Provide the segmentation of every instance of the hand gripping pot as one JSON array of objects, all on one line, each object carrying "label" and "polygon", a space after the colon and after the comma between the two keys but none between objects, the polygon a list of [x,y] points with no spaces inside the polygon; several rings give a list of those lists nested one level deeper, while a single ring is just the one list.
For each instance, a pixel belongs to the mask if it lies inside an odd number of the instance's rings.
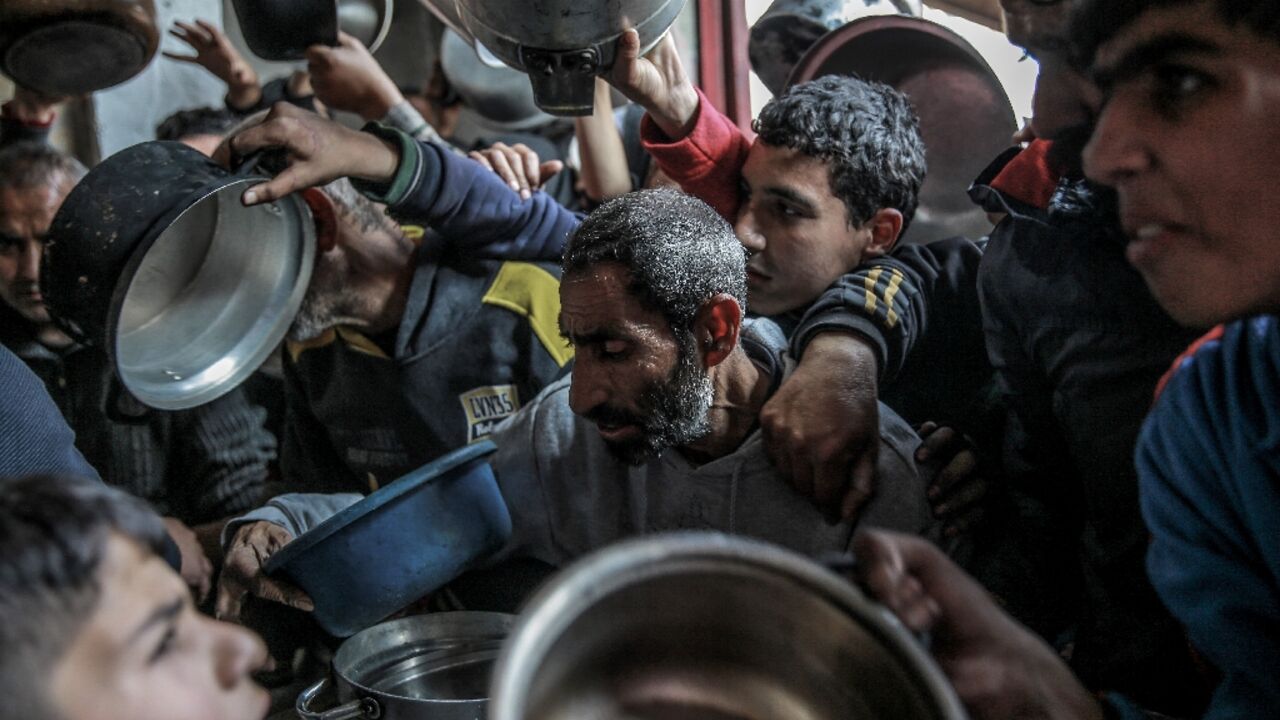
[{"label": "hand gripping pot", "polygon": [[589,717],[643,719],[678,718],[710,720],[796,718],[815,720],[961,720],[966,716],[950,685],[919,642],[883,607],[867,599],[855,586],[806,558],[761,542],[712,533],[680,533],[654,536],[613,545],[572,565],[538,593],[521,615],[499,658],[490,695],[489,720],[557,720]]},{"label": "hand gripping pot", "polygon": [[314,618],[328,633],[343,638],[369,627],[442,586],[504,546],[512,531],[511,518],[486,458],[497,449],[491,441],[482,441],[454,451],[406,475],[333,516],[285,546],[269,559],[264,569],[270,574],[279,574],[307,592],[315,603]]},{"label": "hand gripping pot", "polygon": [[268,204],[245,208],[239,200],[243,192],[266,177],[228,171],[196,151],[176,142],[146,142],[123,150],[96,166],[69,194],[52,223],[42,265],[42,287],[55,319],[77,339],[105,348],[124,387],[146,406],[176,411],[208,403],[233,389],[255,371],[285,336],[309,284],[316,250],[314,222],[305,202],[296,195]]},{"label": "hand gripping pot", "polygon": [[528,74],[535,102],[546,112],[557,115],[590,115],[593,109],[594,77],[607,71],[614,63],[618,39],[627,28],[637,29],[642,52],[646,52],[658,42],[685,6],[685,0],[612,0],[608,2],[584,2],[580,0],[547,0],[531,3],[526,0],[420,0],[442,21],[472,44],[478,43],[507,65]]}]

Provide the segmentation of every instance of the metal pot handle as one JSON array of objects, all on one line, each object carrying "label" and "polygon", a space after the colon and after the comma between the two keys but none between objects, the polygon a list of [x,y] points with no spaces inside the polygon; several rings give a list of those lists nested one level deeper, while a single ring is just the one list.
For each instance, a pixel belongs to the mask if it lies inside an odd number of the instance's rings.
[{"label": "metal pot handle", "polygon": [[311,710],[309,706],[315,699],[327,686],[329,679],[325,677],[302,691],[296,701],[295,710],[298,716],[303,720],[375,720],[381,717],[381,708],[377,701],[371,698],[365,698],[357,699],[335,708],[319,712]]}]

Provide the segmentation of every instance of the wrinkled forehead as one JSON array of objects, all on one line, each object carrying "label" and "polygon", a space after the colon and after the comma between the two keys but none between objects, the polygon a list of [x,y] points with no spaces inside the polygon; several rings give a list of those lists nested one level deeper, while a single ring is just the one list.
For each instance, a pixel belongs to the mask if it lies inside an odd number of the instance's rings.
[{"label": "wrinkled forehead", "polygon": [[1011,43],[1033,51],[1064,51],[1068,44],[1068,30],[1072,13],[1081,0],[1001,0],[1006,35]]}]

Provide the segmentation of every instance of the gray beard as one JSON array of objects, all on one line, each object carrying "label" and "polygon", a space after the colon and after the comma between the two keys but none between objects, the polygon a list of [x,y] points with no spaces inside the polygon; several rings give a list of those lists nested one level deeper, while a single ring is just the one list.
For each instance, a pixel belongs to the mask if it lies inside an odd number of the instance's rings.
[{"label": "gray beard", "polygon": [[611,453],[627,464],[639,466],[670,448],[686,445],[706,436],[711,431],[707,415],[714,399],[714,388],[708,373],[699,365],[696,353],[682,341],[676,366],[666,380],[646,388],[639,399],[642,434],[636,441],[622,443],[605,443]]}]

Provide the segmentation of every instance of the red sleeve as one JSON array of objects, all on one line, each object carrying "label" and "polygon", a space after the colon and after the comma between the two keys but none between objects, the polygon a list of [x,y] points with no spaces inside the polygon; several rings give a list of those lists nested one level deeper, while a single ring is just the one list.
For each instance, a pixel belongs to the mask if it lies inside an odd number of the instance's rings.
[{"label": "red sleeve", "polygon": [[678,183],[682,189],[706,202],[731,223],[736,219],[739,202],[740,175],[752,142],[727,116],[717,110],[698,89],[699,101],[694,127],[685,138],[672,142],[647,114],[641,121],[641,136],[643,147],[654,159],[662,171]]}]

